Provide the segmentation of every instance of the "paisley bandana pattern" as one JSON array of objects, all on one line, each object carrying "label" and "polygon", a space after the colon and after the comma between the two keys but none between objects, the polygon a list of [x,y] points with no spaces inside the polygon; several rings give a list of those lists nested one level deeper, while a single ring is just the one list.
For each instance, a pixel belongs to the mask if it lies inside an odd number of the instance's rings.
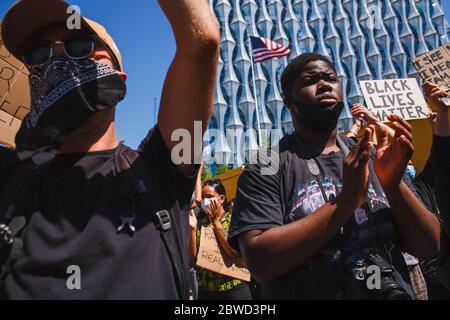
[{"label": "paisley bandana pattern", "polygon": [[25,118],[16,136],[16,148],[21,159],[32,157],[48,149],[58,150],[64,141],[64,139],[85,122],[90,116],[99,111],[116,106],[126,96],[126,84],[118,72],[104,63],[87,58],[82,60],[73,60],[68,58],[56,57],[51,60],[45,65],[32,68],[29,79],[31,94],[31,109]]},{"label": "paisley bandana pattern", "polygon": [[69,92],[73,89],[91,81],[95,80],[117,73],[114,69],[103,63],[89,59],[80,60],[76,60],[61,58],[55,58],[49,63],[43,66],[33,68],[29,78],[31,91],[31,109],[25,120],[25,124],[28,128],[35,127],[42,113]]}]

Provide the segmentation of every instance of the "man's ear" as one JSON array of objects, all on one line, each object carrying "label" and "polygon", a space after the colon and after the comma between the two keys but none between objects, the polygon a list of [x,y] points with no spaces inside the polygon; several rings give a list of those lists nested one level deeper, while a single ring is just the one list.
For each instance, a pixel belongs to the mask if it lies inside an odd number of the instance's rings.
[{"label": "man's ear", "polygon": [[119,71],[118,72],[119,76],[125,81],[127,80],[127,74],[123,72]]}]

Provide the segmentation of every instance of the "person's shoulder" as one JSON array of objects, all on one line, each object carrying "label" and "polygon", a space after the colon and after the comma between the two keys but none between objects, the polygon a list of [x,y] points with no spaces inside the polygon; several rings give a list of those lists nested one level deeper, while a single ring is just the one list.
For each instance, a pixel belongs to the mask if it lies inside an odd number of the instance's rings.
[{"label": "person's shoulder", "polygon": [[286,135],[279,141],[278,146],[280,153],[284,152],[291,151],[296,148],[297,144],[296,143],[296,137],[295,132],[291,133]]},{"label": "person's shoulder", "polygon": [[297,157],[299,145],[294,132],[286,135],[276,144],[268,148],[261,149],[250,159],[249,164],[246,165],[242,176],[257,176],[278,177],[284,166],[291,161],[292,157]]},{"label": "person's shoulder", "polygon": [[259,160],[253,164],[259,165],[263,164],[269,160],[270,160],[276,156],[280,156],[281,159],[287,153],[295,151],[296,147],[296,143],[295,134],[291,133],[286,135],[280,139],[280,141],[272,146],[260,149],[257,153],[257,157],[253,158]]},{"label": "person's shoulder", "polygon": [[154,127],[150,129],[148,133],[145,137],[141,142],[137,150],[137,152],[141,154],[155,151],[158,152],[158,149],[168,149],[163,140],[163,138],[159,129],[158,125],[155,125]]}]

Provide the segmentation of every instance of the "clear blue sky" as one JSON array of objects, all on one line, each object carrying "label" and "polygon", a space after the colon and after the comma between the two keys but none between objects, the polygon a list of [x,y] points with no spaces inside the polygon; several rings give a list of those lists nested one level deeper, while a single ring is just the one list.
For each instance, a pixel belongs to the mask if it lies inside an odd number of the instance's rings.
[{"label": "clear blue sky", "polygon": [[[128,92],[126,99],[119,105],[117,117],[117,129],[119,137],[132,147],[136,147],[155,123],[154,104],[154,98],[158,98],[158,104],[166,72],[175,53],[175,44],[170,26],[161,11],[156,0],[134,0],[130,1],[108,0],[67,0],[72,4],[80,6],[83,15],[97,21],[106,27],[117,43],[123,56],[125,70],[128,74],[127,86]],[[0,0],[0,18],[8,9],[16,0]],[[450,18],[450,0],[443,0],[444,9],[448,19]]]}]

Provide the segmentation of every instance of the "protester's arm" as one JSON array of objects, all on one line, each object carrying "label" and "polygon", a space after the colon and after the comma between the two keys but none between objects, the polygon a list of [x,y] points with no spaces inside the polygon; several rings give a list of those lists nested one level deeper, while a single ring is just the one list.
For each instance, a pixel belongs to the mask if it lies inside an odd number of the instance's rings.
[{"label": "protester's arm", "polygon": [[189,223],[191,235],[190,233],[189,252],[189,254],[191,263],[194,263],[197,255],[197,242],[196,238],[197,228],[197,220],[194,211],[191,209],[189,213]]},{"label": "protester's arm", "polygon": [[434,151],[432,155],[433,166],[433,177],[436,200],[440,212],[440,216],[444,222],[444,226],[448,236],[450,237],[450,199],[449,195],[450,185],[450,136],[445,137],[434,135],[433,140],[433,147]]},{"label": "protester's arm", "polygon": [[[158,126],[164,141],[171,151],[179,142],[171,139],[175,130],[180,129],[189,132],[191,141],[190,164],[182,164],[178,167],[186,174],[192,174],[194,159],[198,164],[201,158],[202,136],[208,125],[213,106],[214,85],[216,77],[220,40],[219,25],[210,8],[207,0],[158,0],[172,27],[175,36],[177,48],[175,57],[171,65],[166,78],[162,95],[158,121]],[[194,121],[202,121],[201,134],[194,135]]]},{"label": "protester's arm", "polygon": [[239,253],[230,246],[228,242],[228,233],[224,228],[220,221],[214,221],[213,223],[213,227],[215,235],[221,247],[224,251],[226,255],[233,259],[236,259],[239,255]]},{"label": "protester's arm", "polygon": [[[322,249],[332,237],[336,235],[356,209],[366,201],[369,175],[368,162],[373,146],[370,142],[374,127],[367,128],[363,140],[353,148],[348,158],[344,161],[343,188],[340,194],[331,202],[326,204],[306,217],[294,222],[264,230],[251,230],[241,234],[238,238],[241,251],[255,278],[261,281],[271,280],[289,272],[305,262]],[[276,190],[279,186],[274,185],[272,189]]]},{"label": "protester's arm", "polygon": [[427,82],[425,82],[423,86],[424,92],[427,98],[430,105],[436,112],[436,116],[432,119],[433,133],[435,136],[446,137],[450,136],[450,128],[448,118],[448,107],[439,99],[450,96],[444,90],[441,86]]},{"label": "protester's arm", "polygon": [[202,199],[202,183],[201,179],[202,171],[204,166],[204,162],[202,160],[197,176],[195,188],[193,195],[194,195],[194,199],[191,203],[191,209],[189,212],[189,222],[191,234],[189,248],[190,255],[192,264],[195,260],[197,255],[197,245],[196,241],[197,229],[197,219],[194,210],[195,206],[200,207]]},{"label": "protester's arm", "polygon": [[197,178],[194,193],[195,203],[196,201],[197,206],[200,206],[202,201],[202,173],[204,166],[204,161],[202,161],[197,176]]},{"label": "protester's arm", "polygon": [[425,94],[431,107],[437,112],[432,116],[431,121],[433,132],[433,144],[431,158],[433,165],[433,177],[436,201],[439,208],[441,217],[444,223],[444,228],[450,237],[450,198],[448,194],[450,187],[450,129],[448,119],[448,108],[439,99],[448,96],[442,87],[426,82],[423,86]]},{"label": "protester's arm", "polygon": [[374,164],[375,171],[385,192],[393,213],[393,219],[403,247],[407,252],[421,259],[429,258],[436,254],[439,250],[440,242],[440,225],[438,220],[418,199],[402,180],[407,164],[413,153],[411,127],[407,122],[396,115],[390,115],[388,120],[392,121],[396,132],[392,142],[388,143],[388,134],[386,130],[382,128],[378,128],[378,137],[379,147],[376,154]]},{"label": "protester's arm", "polygon": [[326,244],[339,230],[351,216],[356,208],[362,203],[356,204],[354,195],[343,191],[332,203],[327,203],[313,213],[306,217],[292,223],[266,230],[251,230],[239,236],[239,244],[241,251],[255,278],[261,281],[271,280],[283,275],[293,270],[305,262],[322,249]]}]

